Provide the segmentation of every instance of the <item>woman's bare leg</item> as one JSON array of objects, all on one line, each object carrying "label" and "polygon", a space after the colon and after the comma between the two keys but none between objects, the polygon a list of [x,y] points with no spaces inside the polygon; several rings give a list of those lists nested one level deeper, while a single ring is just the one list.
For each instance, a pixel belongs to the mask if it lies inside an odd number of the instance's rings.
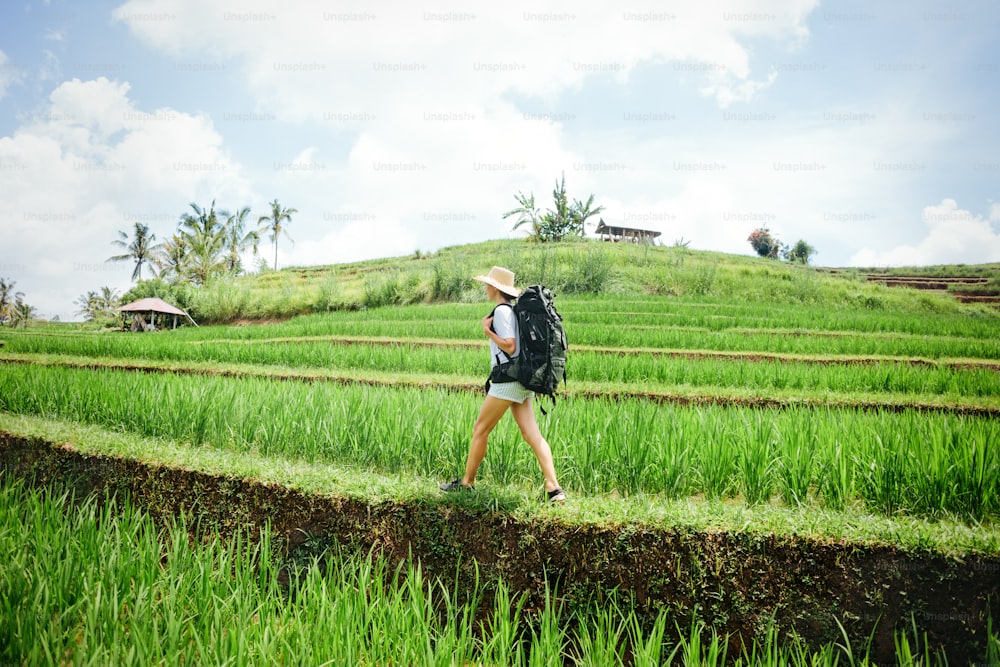
[{"label": "woman's bare leg", "polygon": [[519,404],[515,403],[511,406],[512,414],[520,429],[522,435],[534,451],[544,477],[546,491],[552,491],[560,487],[556,476],[552,454],[549,445],[539,430],[533,408],[531,398]]},{"label": "woman's bare leg", "polygon": [[488,437],[507,409],[512,406],[512,402],[491,396],[487,396],[483,404],[474,426],[472,439],[470,444],[465,473],[461,480],[462,484],[468,486],[474,485],[476,476],[480,465],[487,451]]}]

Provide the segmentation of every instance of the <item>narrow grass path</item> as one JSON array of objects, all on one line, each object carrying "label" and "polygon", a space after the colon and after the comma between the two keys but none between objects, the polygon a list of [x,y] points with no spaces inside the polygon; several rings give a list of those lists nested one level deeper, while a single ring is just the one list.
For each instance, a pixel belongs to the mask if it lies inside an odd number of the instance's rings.
[{"label": "narrow grass path", "polygon": [[285,487],[308,494],[352,499],[375,505],[400,502],[421,502],[491,513],[502,512],[522,520],[616,527],[641,524],[663,528],[682,528],[710,533],[729,532],[782,535],[832,544],[892,545],[907,550],[958,557],[976,554],[1000,558],[1000,524],[992,521],[974,524],[956,519],[905,516],[889,517],[853,509],[837,511],[814,504],[790,507],[775,503],[747,507],[740,499],[707,500],[702,497],[671,499],[659,495],[637,494],[622,498],[616,494],[574,495],[565,505],[552,507],[540,502],[538,488],[523,484],[484,487],[475,494],[453,496],[441,494],[436,488],[440,480],[413,475],[378,472],[355,466],[310,462],[253,452],[242,452],[109,429],[76,422],[0,411],[0,448],[4,437],[37,440],[82,456],[98,456],[139,461],[149,465]]}]

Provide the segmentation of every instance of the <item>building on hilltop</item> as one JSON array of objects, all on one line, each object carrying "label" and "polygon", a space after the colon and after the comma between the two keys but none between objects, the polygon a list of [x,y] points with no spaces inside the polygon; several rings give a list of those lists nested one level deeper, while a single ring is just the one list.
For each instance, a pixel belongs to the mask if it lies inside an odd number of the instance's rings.
[{"label": "building on hilltop", "polygon": [[595,231],[600,236],[602,240],[612,242],[629,242],[640,244],[657,245],[657,238],[662,235],[660,231],[648,230],[611,225],[606,224],[602,217]]}]

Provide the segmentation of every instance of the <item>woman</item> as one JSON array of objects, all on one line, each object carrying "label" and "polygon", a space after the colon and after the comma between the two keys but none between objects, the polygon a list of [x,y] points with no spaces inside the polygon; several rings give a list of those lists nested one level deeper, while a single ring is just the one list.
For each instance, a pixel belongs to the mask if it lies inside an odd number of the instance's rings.
[{"label": "woman", "polygon": [[517,322],[511,303],[521,292],[514,285],[514,273],[506,269],[494,266],[486,276],[475,276],[474,279],[485,283],[487,297],[497,305],[490,314],[482,319],[483,332],[490,340],[492,367],[490,388],[474,426],[464,475],[459,479],[440,485],[441,491],[473,490],[477,472],[486,453],[488,437],[505,412],[509,409],[520,429],[522,435],[534,451],[544,477],[548,501],[554,503],[564,502],[565,496],[556,477],[551,449],[538,428],[531,400],[533,393],[515,380],[499,376],[497,368],[519,354]]}]

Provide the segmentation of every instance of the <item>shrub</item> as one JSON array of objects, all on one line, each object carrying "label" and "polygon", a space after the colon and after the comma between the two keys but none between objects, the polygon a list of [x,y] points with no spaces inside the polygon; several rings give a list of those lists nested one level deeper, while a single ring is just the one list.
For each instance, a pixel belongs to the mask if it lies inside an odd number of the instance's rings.
[{"label": "shrub", "polygon": [[753,231],[747,239],[757,254],[762,257],[777,258],[782,248],[780,241],[772,235],[766,227],[761,227]]},{"label": "shrub", "polygon": [[797,262],[803,264],[808,264],[812,255],[816,254],[816,249],[805,241],[801,239],[790,248],[786,248],[784,252],[784,258],[790,262]]}]

